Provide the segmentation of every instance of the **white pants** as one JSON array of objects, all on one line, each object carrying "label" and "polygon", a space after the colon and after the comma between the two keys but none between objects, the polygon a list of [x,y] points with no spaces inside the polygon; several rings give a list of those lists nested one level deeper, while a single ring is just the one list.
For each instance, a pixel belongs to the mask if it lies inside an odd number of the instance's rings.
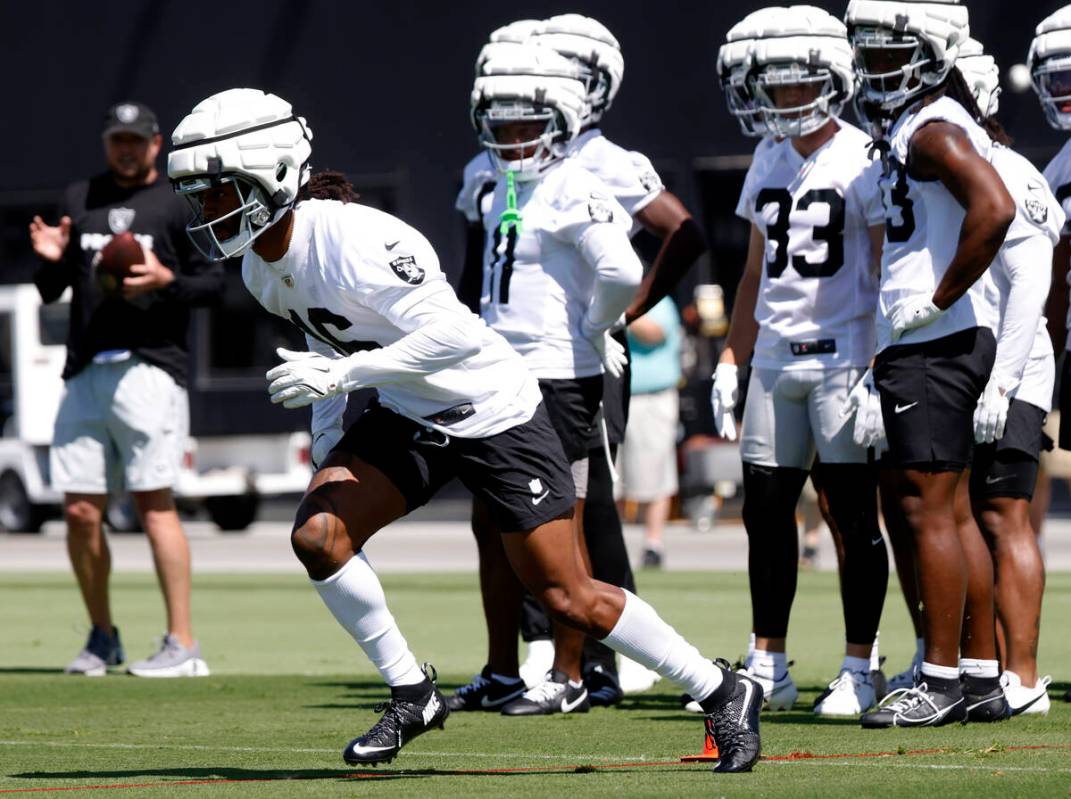
[{"label": "white pants", "polygon": [[92,363],[67,381],[57,416],[50,458],[51,483],[56,490],[66,493],[106,494],[124,488],[129,491],[150,491],[174,486],[178,478],[189,426],[188,398],[186,392],[167,372],[135,356],[117,363]]},{"label": "white pants", "polygon": [[863,369],[847,367],[827,370],[781,370],[754,368],[751,373],[743,419],[741,442],[741,457],[744,462],[764,466],[774,466],[810,470],[816,450],[821,461],[827,463],[867,463],[867,450],[854,444],[852,418],[844,419],[842,413],[849,392],[861,377]]}]

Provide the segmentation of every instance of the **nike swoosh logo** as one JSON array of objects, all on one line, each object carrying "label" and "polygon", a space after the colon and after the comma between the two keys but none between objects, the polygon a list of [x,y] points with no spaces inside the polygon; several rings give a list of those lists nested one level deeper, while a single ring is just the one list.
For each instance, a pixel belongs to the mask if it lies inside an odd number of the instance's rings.
[{"label": "nike swoosh logo", "polygon": [[996,477],[995,478],[991,476],[986,478],[985,483],[988,485],[990,485],[1010,479],[1015,475],[1004,475],[1006,476]]},{"label": "nike swoosh logo", "polygon": [[883,539],[881,535],[879,534],[876,538],[871,541],[871,544],[875,546],[879,545],[883,543]]},{"label": "nike swoosh logo", "polygon": [[754,689],[754,685],[751,680],[745,679],[744,681],[745,695],[741,710],[740,716],[737,723],[742,726],[749,707]]},{"label": "nike swoosh logo", "polygon": [[896,414],[900,414],[918,405],[920,403],[917,401],[906,405],[902,406],[898,404],[895,406],[894,411]]},{"label": "nike swoosh logo", "polygon": [[486,695],[481,698],[481,706],[484,708],[494,708],[511,701],[524,693],[524,689],[522,688],[506,696],[499,699],[491,700]]},{"label": "nike swoosh logo", "polygon": [[561,709],[562,713],[569,713],[581,704],[587,697],[587,692],[585,689],[574,702],[570,703],[567,699],[563,698],[561,704]]},{"label": "nike swoosh logo", "polygon": [[549,489],[540,496],[532,499],[532,505],[538,506],[549,494]]},{"label": "nike swoosh logo", "polygon": [[397,240],[392,243],[385,243],[385,249],[388,251],[392,251],[401,240]]},{"label": "nike swoosh logo", "polygon": [[1011,715],[1019,715],[1023,713],[1041,699],[1045,695],[1045,691],[1033,697],[1029,702],[1017,707],[1011,707]]},{"label": "nike swoosh logo", "polygon": [[369,753],[393,750],[396,747],[390,746],[373,747],[354,744],[350,749],[353,753]]}]

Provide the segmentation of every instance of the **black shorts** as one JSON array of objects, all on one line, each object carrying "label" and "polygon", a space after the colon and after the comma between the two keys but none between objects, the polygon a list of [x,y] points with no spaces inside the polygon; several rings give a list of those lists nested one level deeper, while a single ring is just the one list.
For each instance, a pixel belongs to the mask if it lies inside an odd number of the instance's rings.
[{"label": "black shorts", "polygon": [[603,394],[603,376],[597,375],[583,378],[538,380],[550,421],[558,435],[567,459],[570,464],[587,458],[592,435],[598,435],[598,413]]},{"label": "black shorts", "polygon": [[361,459],[383,472],[404,496],[408,513],[426,503],[447,482],[456,476],[476,496],[483,501],[502,532],[518,532],[531,530],[553,519],[569,515],[576,503],[572,476],[559,441],[542,402],[528,422],[486,438],[468,438],[450,437],[421,425],[373,402],[346,432],[336,448]]},{"label": "black shorts", "polygon": [[881,397],[882,411],[889,448],[882,464],[898,468],[910,468],[928,471],[961,471],[971,463],[974,443],[973,416],[978,400],[989,378],[995,358],[996,342],[990,328],[976,327],[934,340],[913,344],[889,346],[877,355],[874,368],[874,378]]},{"label": "black shorts", "polygon": [[[619,379],[607,374],[603,374],[602,414],[606,424],[608,441],[612,445],[617,445],[623,442],[628,419],[630,396],[631,370],[631,354],[624,330],[613,334],[613,338],[623,345],[629,361],[623,374]],[[604,448],[601,430],[598,425],[588,443],[588,450]]]},{"label": "black shorts", "polygon": [[1061,373],[1058,406],[1060,411],[1059,448],[1071,451],[1071,356],[1065,355]]},{"label": "black shorts", "polygon": [[1013,398],[1010,402],[1004,436],[994,443],[977,445],[970,475],[970,492],[974,499],[1006,497],[1032,499],[1036,484],[1040,452],[1047,447],[1043,430],[1046,413],[1036,406]]}]

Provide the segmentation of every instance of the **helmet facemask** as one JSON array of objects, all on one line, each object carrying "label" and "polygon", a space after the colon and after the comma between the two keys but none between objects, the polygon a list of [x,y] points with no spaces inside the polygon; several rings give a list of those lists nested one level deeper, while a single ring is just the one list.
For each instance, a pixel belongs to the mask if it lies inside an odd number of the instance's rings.
[{"label": "helmet facemask", "polygon": [[[489,153],[498,171],[504,173],[513,172],[519,180],[534,180],[546,166],[564,155],[563,143],[565,126],[554,107],[521,99],[507,100],[496,99],[478,109],[475,114],[481,144]],[[522,140],[517,140],[520,132]]]},{"label": "helmet facemask", "polygon": [[761,137],[768,134],[765,120],[757,108],[747,84],[747,69],[742,63],[730,68],[721,83],[727,106],[730,114],[737,119],[744,135],[751,137]]},{"label": "helmet facemask", "polygon": [[[193,217],[186,227],[187,234],[198,251],[212,262],[241,256],[290,206],[276,207],[267,197],[263,188],[239,175],[225,173],[218,176],[196,176],[173,181],[176,192],[186,200],[193,212]],[[208,199],[208,192],[220,192]]]},{"label": "helmet facemask", "polygon": [[[825,67],[805,65],[797,62],[767,64],[752,70],[747,81],[754,104],[768,132],[779,137],[798,138],[812,133],[822,127],[834,112],[834,107],[838,94],[831,71]],[[795,89],[795,96],[787,105],[778,103],[779,98]]]},{"label": "helmet facemask", "polygon": [[886,111],[893,111],[903,107],[911,99],[927,91],[944,76],[933,77],[936,73],[936,62],[922,38],[908,33],[901,33],[879,27],[858,27],[849,34],[853,47],[860,92],[864,100]]},{"label": "helmet facemask", "polygon": [[1063,130],[1071,130],[1071,54],[1041,60],[1035,67],[1031,75],[1034,85],[1047,120],[1052,127]]}]

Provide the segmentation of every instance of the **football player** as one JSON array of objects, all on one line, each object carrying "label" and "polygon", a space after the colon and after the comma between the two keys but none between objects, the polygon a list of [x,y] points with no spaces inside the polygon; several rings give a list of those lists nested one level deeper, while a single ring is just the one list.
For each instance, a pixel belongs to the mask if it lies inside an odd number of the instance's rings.
[{"label": "football player", "polygon": [[[378,388],[378,399],[341,437],[317,470],[298,509],[291,543],[326,606],[367,655],[391,689],[391,699],[374,727],[345,746],[344,759],[353,765],[390,761],[411,738],[443,724],[449,713],[431,667],[420,668],[388,609],[381,585],[361,549],[375,532],[427,501],[445,481],[458,475],[483,504],[519,577],[560,622],[564,620],[659,673],[698,691],[709,711],[707,726],[723,756],[716,771],[749,770],[759,757],[758,715],[761,699],[758,685],[705,659],[636,595],[588,578],[579,560],[572,523],[574,483],[536,382],[509,343],[458,302],[427,239],[399,219],[356,203],[313,199],[297,202],[308,179],[312,132],[286,101],[257,90],[234,88],[202,100],[175,130],[167,166],[176,191],[189,199],[195,216],[187,231],[216,260],[242,255],[243,280],[264,308],[291,321],[306,333],[310,352],[278,351],[284,362],[267,373],[272,401],[293,409],[326,403],[319,415],[340,413],[346,393],[364,386]],[[582,244],[596,251],[613,224],[594,224]],[[537,135],[537,149],[551,144],[551,136]],[[601,341],[597,336],[586,357],[598,352]],[[606,337],[597,324],[585,331]],[[554,115],[541,121],[549,133]]]},{"label": "football player", "polygon": [[[959,662],[968,569],[966,547],[985,546],[973,527],[957,515],[956,493],[972,457],[975,408],[989,380],[995,356],[996,310],[988,299],[983,275],[998,253],[1015,215],[1015,203],[988,158],[994,142],[971,113],[976,104],[961,74],[953,69],[958,51],[969,35],[968,10],[960,4],[895,0],[852,0],[845,15],[866,107],[884,118],[888,131],[884,142],[882,186],[886,217],[878,316],[878,349],[873,372],[880,397],[889,450],[884,459],[899,483],[896,493],[914,538],[925,647],[917,685],[891,694],[881,708],[861,717],[865,727],[934,726],[975,718],[998,717],[1002,702],[992,633],[964,640],[962,656],[974,666],[961,684]],[[992,614],[992,582],[986,609],[984,584],[978,582],[972,615]]]},{"label": "football player", "polygon": [[734,439],[739,367],[753,358],[741,440],[745,490],[744,521],[749,537],[749,568],[755,648],[746,670],[762,684],[769,709],[791,709],[798,693],[787,668],[786,639],[799,566],[795,508],[810,470],[820,471],[830,513],[844,541],[842,590],[847,646],[839,675],[814,710],[821,715],[857,715],[873,706],[877,698],[871,677],[870,656],[884,599],[888,569],[887,556],[877,519],[875,467],[868,465],[867,447],[858,445],[841,411],[873,356],[876,276],[884,216],[877,184],[877,165],[868,161],[868,136],[837,117],[853,93],[852,56],[843,23],[817,8],[800,6],[769,10],[768,20],[744,20],[757,29],[747,51],[747,98],[728,91],[731,110],[753,131],[746,105],[750,99],[769,138],[759,143],[736,212],[752,224],[749,251],[726,344],[713,377],[712,405],[719,434]]}]

